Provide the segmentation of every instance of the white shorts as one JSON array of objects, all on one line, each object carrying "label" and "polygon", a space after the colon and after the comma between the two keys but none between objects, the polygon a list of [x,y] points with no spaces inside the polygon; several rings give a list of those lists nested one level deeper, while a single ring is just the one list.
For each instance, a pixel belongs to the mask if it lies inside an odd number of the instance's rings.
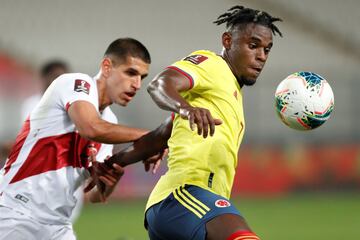
[{"label": "white shorts", "polygon": [[33,219],[23,214],[12,209],[6,207],[0,206],[0,240],[65,240],[76,240],[73,230],[72,225],[52,225],[40,223]]}]

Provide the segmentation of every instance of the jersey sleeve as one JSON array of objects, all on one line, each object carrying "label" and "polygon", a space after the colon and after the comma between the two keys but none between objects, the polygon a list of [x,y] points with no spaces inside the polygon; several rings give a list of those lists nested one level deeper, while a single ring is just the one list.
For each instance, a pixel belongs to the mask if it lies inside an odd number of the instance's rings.
[{"label": "jersey sleeve", "polygon": [[85,74],[65,74],[60,77],[56,82],[55,91],[58,94],[61,107],[65,107],[66,112],[73,102],[80,101],[86,101],[92,104],[98,112],[98,96],[95,82],[91,77]]},{"label": "jersey sleeve", "polygon": [[199,52],[195,52],[181,60],[176,62],[170,66],[169,65],[168,69],[172,69],[180,73],[186,77],[189,81],[191,89],[195,90],[199,89],[204,88],[207,83],[206,82],[205,78],[202,77],[204,73],[204,67],[207,63],[209,57],[204,54],[198,53]]}]

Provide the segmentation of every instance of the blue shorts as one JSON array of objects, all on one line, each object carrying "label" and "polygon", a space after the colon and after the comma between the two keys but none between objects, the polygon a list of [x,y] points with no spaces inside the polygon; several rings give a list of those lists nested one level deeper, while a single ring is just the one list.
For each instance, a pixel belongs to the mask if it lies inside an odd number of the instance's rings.
[{"label": "blue shorts", "polygon": [[171,239],[182,240],[206,240],[206,223],[215,217],[224,214],[232,214],[241,215],[239,211],[225,198],[209,191],[193,185],[185,185],[176,189],[165,199],[159,203],[154,205],[147,210],[145,216],[145,225],[147,228],[149,236],[151,240],[167,240]]}]

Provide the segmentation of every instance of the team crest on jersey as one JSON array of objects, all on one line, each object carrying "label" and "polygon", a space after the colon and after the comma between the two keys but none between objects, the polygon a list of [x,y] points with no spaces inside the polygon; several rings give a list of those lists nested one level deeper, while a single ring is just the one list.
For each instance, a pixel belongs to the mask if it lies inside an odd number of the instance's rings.
[{"label": "team crest on jersey", "polygon": [[208,59],[208,57],[201,55],[193,55],[189,56],[183,59],[186,61],[190,61],[192,63],[197,65],[204,61]]},{"label": "team crest on jersey", "polygon": [[74,91],[79,92],[83,92],[87,94],[89,94],[90,88],[90,84],[84,80],[78,79],[75,80]]},{"label": "team crest on jersey", "polygon": [[216,201],[215,204],[216,207],[221,208],[230,207],[231,205],[232,204],[228,201],[224,199],[220,199]]}]

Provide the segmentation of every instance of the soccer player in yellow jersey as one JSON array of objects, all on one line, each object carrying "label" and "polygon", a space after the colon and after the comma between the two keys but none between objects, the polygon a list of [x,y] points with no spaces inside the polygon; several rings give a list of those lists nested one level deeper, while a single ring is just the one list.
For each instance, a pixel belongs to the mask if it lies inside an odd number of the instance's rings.
[{"label": "soccer player in yellow jersey", "polygon": [[237,153],[244,134],[245,126],[242,102],[242,90],[244,86],[253,85],[263,68],[273,44],[273,34],[282,34],[273,23],[281,19],[270,16],[267,12],[236,6],[220,16],[214,23],[218,24],[226,23],[227,30],[222,34],[222,43],[223,49],[220,55],[207,51],[197,51],[170,66],[155,77],[148,87],[148,91],[158,106],[174,113],[173,121],[168,121],[156,130],[134,143],[133,148],[118,155],[118,160],[122,158],[129,162],[148,156],[144,152],[160,151],[169,136],[168,144],[169,150],[168,171],[159,181],[150,195],[146,208],[146,226],[151,240],[252,240],[259,239],[248,226],[244,218],[229,200],[237,162]]}]

